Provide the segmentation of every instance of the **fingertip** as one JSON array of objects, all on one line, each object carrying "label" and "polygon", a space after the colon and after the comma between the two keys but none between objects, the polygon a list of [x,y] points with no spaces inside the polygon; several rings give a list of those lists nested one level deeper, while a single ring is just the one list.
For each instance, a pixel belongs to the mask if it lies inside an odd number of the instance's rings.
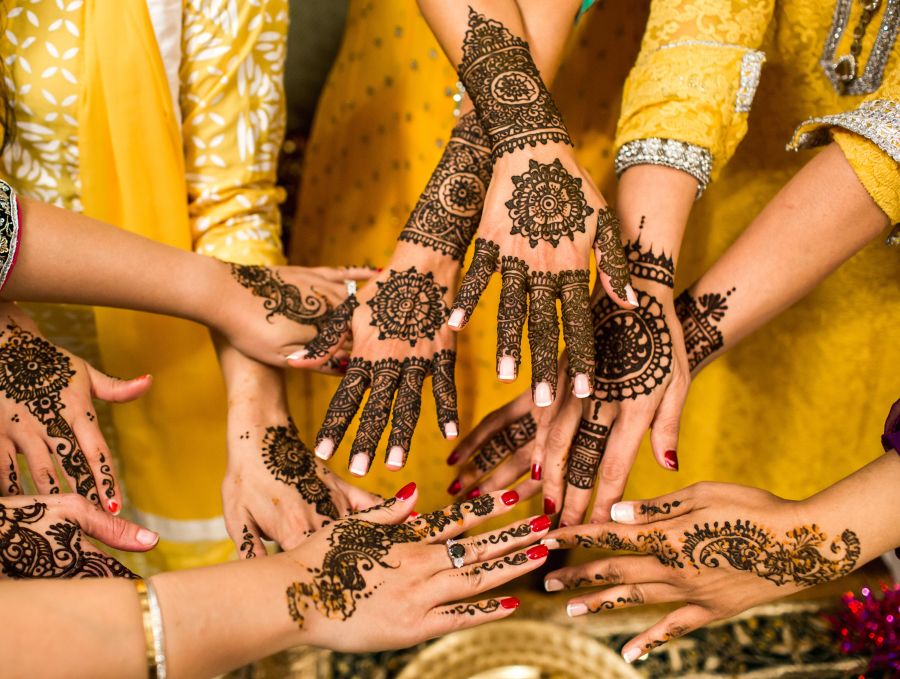
[{"label": "fingertip", "polygon": [[115,498],[109,498],[106,503],[106,508],[108,512],[114,516],[118,516],[122,510],[121,503]]},{"label": "fingertip", "polygon": [[499,602],[502,609],[506,610],[511,612],[518,608],[520,604],[520,600],[516,597],[503,597]]},{"label": "fingertip", "polygon": [[458,438],[458,425],[456,421],[451,421],[444,424],[444,435],[446,439],[451,440]]},{"label": "fingertip", "polygon": [[622,655],[625,662],[631,664],[641,656],[641,650],[637,647],[631,647],[627,647],[623,648]]},{"label": "fingertip", "polygon": [[448,320],[448,324],[451,329],[460,330],[464,327],[465,321],[465,311],[460,308],[454,308],[451,313]]},{"label": "fingertip", "polygon": [[404,466],[405,458],[405,454],[404,449],[400,446],[392,446],[389,450],[385,464],[389,468],[395,471],[400,469]]},{"label": "fingertip", "polygon": [[498,380],[505,382],[513,382],[516,378],[516,363],[514,358],[509,356],[502,356],[498,363]]},{"label": "fingertip", "polygon": [[323,438],[316,444],[315,451],[315,456],[324,461],[330,460],[334,452],[334,441],[329,438]]},{"label": "fingertip", "polygon": [[155,546],[159,542],[160,536],[156,533],[148,529],[141,527],[136,534],[136,539],[139,544],[149,549]]},{"label": "fingertip", "polygon": [[577,398],[581,399],[589,397],[591,393],[590,382],[588,375],[583,373],[575,374],[573,381],[573,395]]},{"label": "fingertip", "polygon": [[553,398],[552,391],[548,382],[541,381],[536,384],[534,391],[533,399],[535,406],[543,408],[548,407],[553,403]]},{"label": "fingertip", "polygon": [[637,308],[639,305],[638,299],[634,289],[629,283],[625,288],[626,296],[626,301],[630,304],[632,308]]},{"label": "fingertip", "polygon": [[405,501],[410,499],[417,491],[417,484],[414,482],[410,482],[405,485],[395,494],[395,498],[401,501]]},{"label": "fingertip", "polygon": [[610,517],[612,521],[618,523],[631,524],[635,523],[635,514],[634,505],[629,502],[619,502],[612,505],[610,512]]},{"label": "fingertip", "polygon": [[360,452],[353,455],[349,468],[351,474],[358,477],[362,477],[366,475],[369,469],[369,456],[365,453]]}]

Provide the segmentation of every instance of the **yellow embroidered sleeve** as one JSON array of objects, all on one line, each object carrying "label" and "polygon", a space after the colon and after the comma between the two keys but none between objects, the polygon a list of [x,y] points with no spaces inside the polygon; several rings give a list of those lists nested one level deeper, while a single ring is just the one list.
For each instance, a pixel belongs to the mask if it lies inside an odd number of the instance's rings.
[{"label": "yellow embroidered sleeve", "polygon": [[758,82],[764,56],[759,50],[773,12],[774,0],[654,0],[639,56],[626,82],[616,139],[618,173],[633,165],[649,163],[669,165],[688,172],[697,178],[700,192],[728,161],[747,130],[747,117]]},{"label": "yellow embroidered sleeve", "polygon": [[283,190],[276,186],[277,159],[284,135],[285,117],[283,74],[288,18],[288,0],[243,0],[236,2],[185,0],[181,71],[181,104],[190,218],[195,251],[229,261],[260,264],[280,264],[284,262],[278,204],[284,199]]}]

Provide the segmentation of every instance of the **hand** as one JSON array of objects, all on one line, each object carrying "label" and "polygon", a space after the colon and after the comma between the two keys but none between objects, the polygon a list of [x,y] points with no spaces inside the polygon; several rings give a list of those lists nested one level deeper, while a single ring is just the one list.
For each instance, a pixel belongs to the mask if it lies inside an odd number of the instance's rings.
[{"label": "hand", "polygon": [[546,516],[519,521],[495,531],[460,539],[454,549],[460,549],[463,565],[454,569],[445,543],[487,520],[508,512],[519,500],[514,490],[489,494],[427,514],[410,517],[416,498],[415,484],[409,484],[384,504],[323,528],[286,556],[298,564],[296,579],[287,589],[288,611],[298,626],[312,637],[306,643],[325,646],[345,653],[407,647],[448,632],[508,617],[518,605],[518,600],[489,598],[470,603],[451,603],[473,597],[531,571],[544,563],[548,550],[540,545],[530,547],[550,526]]},{"label": "hand", "polygon": [[101,504],[113,514],[118,514],[122,506],[122,500],[109,449],[101,432],[92,401],[96,398],[112,402],[127,402],[137,398],[149,389],[153,381],[149,374],[126,382],[101,373],[79,358],[43,338],[33,321],[13,304],[1,304],[0,313],[3,322],[0,334],[0,495],[19,495],[22,491],[18,481],[17,450],[24,455],[37,490],[42,494],[60,493],[60,486],[54,462],[55,458],[73,490],[96,504]]},{"label": "hand", "polygon": [[592,547],[640,553],[650,556],[616,556],[552,572],[546,576],[545,586],[549,591],[586,586],[615,586],[571,600],[566,608],[570,616],[636,605],[678,602],[686,603],[626,644],[622,653],[629,662],[662,644],[716,620],[727,618],[751,607],[842,576],[860,565],[860,538],[843,516],[830,518],[827,524],[811,517],[804,503],[787,501],[761,490],[731,484],[701,483],[650,501],[619,502],[611,509],[616,522],[570,527],[551,532],[543,542],[553,547]]},{"label": "hand", "polygon": [[0,501],[0,571],[5,578],[35,578],[138,577],[119,562],[84,540],[85,535],[95,538],[113,548],[130,551],[145,552],[155,546],[159,536],[153,532],[105,512],[78,495],[68,493],[61,495],[54,495],[7,498]]}]

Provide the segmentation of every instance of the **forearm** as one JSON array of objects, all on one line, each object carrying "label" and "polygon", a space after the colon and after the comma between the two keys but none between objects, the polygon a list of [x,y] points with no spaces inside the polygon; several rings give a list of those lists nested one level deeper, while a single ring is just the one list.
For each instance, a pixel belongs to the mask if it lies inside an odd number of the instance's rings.
[{"label": "forearm", "polygon": [[229,414],[257,418],[279,412],[288,413],[283,370],[266,365],[246,356],[214,333],[213,337],[226,387]]}]

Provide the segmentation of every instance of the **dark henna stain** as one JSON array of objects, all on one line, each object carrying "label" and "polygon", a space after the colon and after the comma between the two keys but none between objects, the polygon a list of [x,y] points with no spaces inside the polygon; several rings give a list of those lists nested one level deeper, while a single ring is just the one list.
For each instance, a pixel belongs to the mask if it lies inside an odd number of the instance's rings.
[{"label": "dark henna stain", "polygon": [[597,473],[604,454],[609,432],[609,427],[588,420],[582,419],[577,433],[573,441],[568,461],[567,472],[567,482],[574,487],[589,490],[594,487]]},{"label": "dark henna stain", "polygon": [[503,460],[523,447],[536,437],[537,425],[531,413],[527,413],[510,423],[493,435],[489,441],[480,448],[473,458],[473,462],[480,471],[487,472],[493,469]]},{"label": "dark henna stain", "polygon": [[692,371],[711,355],[723,347],[724,343],[723,335],[717,328],[718,323],[723,319],[728,309],[727,299],[736,288],[733,288],[724,294],[710,293],[701,295],[695,299],[686,289],[675,301],[675,310],[683,329],[685,347],[688,354],[689,366]]},{"label": "dark henna stain", "polygon": [[397,339],[407,342],[414,347],[419,339],[434,339],[436,333],[447,318],[448,310],[443,298],[447,288],[436,283],[431,272],[419,273],[414,266],[405,271],[390,271],[387,280],[376,282],[378,292],[367,302],[372,311],[371,325],[379,330],[378,340]]}]

